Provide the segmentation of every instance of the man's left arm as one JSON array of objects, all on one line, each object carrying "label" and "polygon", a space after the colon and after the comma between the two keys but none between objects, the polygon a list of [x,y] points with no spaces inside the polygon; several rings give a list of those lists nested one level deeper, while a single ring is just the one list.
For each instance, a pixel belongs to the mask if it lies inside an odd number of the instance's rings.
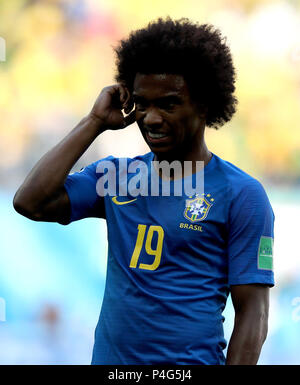
[{"label": "man's left arm", "polygon": [[253,284],[247,284],[243,285],[231,285],[231,297],[235,312],[234,328],[228,346],[226,361],[226,365],[255,365],[259,358],[262,347],[267,335],[268,325],[269,299],[269,288],[267,285]]}]

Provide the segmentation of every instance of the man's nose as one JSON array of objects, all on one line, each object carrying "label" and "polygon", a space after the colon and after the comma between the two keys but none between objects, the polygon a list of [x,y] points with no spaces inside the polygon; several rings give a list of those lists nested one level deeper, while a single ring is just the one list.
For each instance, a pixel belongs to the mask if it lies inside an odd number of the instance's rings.
[{"label": "man's nose", "polygon": [[162,117],[157,110],[153,109],[149,109],[147,112],[145,117],[144,118],[144,123],[145,125],[150,127],[153,126],[161,125],[163,121]]}]

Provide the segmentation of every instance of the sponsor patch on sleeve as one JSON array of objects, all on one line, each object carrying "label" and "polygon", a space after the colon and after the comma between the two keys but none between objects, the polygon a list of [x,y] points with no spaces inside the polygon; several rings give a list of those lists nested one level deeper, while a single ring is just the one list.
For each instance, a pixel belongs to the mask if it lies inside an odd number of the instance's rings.
[{"label": "sponsor patch on sleeve", "polygon": [[258,269],[269,270],[273,270],[273,237],[261,236],[258,251]]}]

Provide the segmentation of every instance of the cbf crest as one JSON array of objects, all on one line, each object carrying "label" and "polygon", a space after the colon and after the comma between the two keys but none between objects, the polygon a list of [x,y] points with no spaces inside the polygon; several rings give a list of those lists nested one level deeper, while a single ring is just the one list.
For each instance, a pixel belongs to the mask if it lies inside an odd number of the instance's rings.
[{"label": "cbf crest", "polygon": [[211,207],[212,207],[214,200],[211,196],[210,194],[201,194],[203,195],[196,194],[194,198],[186,200],[186,207],[184,213],[184,217],[193,223],[201,221],[203,221],[207,216]]}]

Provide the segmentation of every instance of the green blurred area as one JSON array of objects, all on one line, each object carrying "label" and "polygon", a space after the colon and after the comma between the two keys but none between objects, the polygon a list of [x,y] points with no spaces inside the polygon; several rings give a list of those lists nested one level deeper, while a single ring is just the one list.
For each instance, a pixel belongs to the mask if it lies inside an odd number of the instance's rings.
[{"label": "green blurred area", "polygon": [[[87,114],[100,90],[113,82],[115,69],[113,47],[132,30],[144,26],[151,20],[169,15],[174,18],[187,17],[200,23],[211,23],[219,27],[231,47],[237,72],[236,95],[239,101],[238,110],[232,121],[217,131],[207,129],[207,141],[211,150],[223,158],[232,162],[254,176],[274,184],[287,185],[298,185],[300,176],[300,2],[295,0],[286,1],[266,0],[229,0],[202,2],[194,0],[183,1],[155,0],[150,2],[134,0],[82,0],[46,0],[42,1],[26,0],[0,1],[0,35],[6,42],[6,61],[0,62],[0,151],[2,158],[0,169],[0,186],[5,187],[15,187],[35,161],[70,130],[78,120]],[[146,152],[137,133],[122,137],[122,148],[130,148],[131,153]],[[88,162],[105,154],[105,145],[96,147]],[[118,147],[113,147],[114,155],[118,155]],[[116,142],[108,136],[107,141]]]}]

